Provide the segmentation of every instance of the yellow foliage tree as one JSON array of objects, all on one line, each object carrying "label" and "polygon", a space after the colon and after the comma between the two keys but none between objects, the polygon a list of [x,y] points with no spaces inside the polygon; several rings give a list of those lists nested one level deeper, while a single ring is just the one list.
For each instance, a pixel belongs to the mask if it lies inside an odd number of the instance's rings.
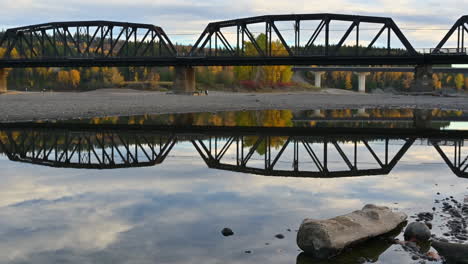
[{"label": "yellow foliage tree", "polygon": [[70,85],[74,88],[78,87],[78,86],[80,83],[81,78],[80,76],[80,72],[77,70],[74,69],[69,72],[69,77]]},{"label": "yellow foliage tree", "polygon": [[437,74],[434,74],[433,77],[433,84],[435,89],[441,89],[442,87],[442,83]]},{"label": "yellow foliage tree", "polygon": [[352,83],[352,73],[347,73],[345,79],[345,87],[346,89],[351,90],[353,88]]},{"label": "yellow foliage tree", "polygon": [[463,74],[457,74],[455,78],[455,85],[458,90],[462,89],[465,83],[465,78]]}]

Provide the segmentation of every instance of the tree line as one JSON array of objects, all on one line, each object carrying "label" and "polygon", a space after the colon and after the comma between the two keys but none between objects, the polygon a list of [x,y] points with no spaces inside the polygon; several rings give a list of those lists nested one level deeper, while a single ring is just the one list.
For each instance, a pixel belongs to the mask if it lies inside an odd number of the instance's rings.
[{"label": "tree line", "polygon": [[[152,68],[134,67],[117,68],[113,67],[92,67],[90,68],[38,68],[12,69],[8,76],[8,85],[10,89],[23,90],[78,90],[82,91],[103,88],[125,87],[143,89],[170,89],[174,78],[174,67],[156,67]],[[223,89],[227,90],[241,88],[248,90],[259,90],[266,88],[290,87],[300,85],[293,81],[293,73],[290,66],[214,66],[210,67],[196,67],[197,88],[202,89]],[[367,77],[367,86],[370,90],[390,87],[400,90],[406,90],[410,88],[414,78],[414,73],[376,72]],[[322,82],[326,87],[339,88],[351,90],[358,88],[358,81],[357,76],[350,72],[330,72],[323,76]],[[433,84],[435,89],[454,88],[458,90],[468,90],[468,78],[463,74],[433,74]],[[271,45],[272,56],[288,56],[287,52],[280,41],[273,41]],[[344,46],[339,49],[339,55],[348,55],[357,52],[363,52],[364,47]],[[254,44],[250,42],[245,42],[245,56],[257,56],[258,52]],[[257,46],[266,47],[266,34],[261,34],[256,37]],[[307,52],[314,54],[318,54],[324,51],[324,46],[311,46]],[[371,48],[367,53],[374,55],[387,53],[388,49],[378,48]],[[185,51],[190,50],[190,46],[177,45],[178,49]],[[305,77],[312,83],[314,74],[308,73]],[[131,51],[137,47],[129,43],[126,48]],[[0,58],[6,52],[5,48],[0,47]],[[402,54],[403,50],[393,49],[392,53]],[[18,51],[12,50],[12,56],[18,56]],[[47,46],[47,50],[53,49]],[[333,50],[333,45],[329,48]]]}]

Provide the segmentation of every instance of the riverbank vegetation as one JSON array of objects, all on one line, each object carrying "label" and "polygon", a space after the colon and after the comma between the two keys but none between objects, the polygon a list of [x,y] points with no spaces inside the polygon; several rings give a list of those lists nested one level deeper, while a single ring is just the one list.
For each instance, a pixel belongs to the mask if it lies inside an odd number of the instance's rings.
[{"label": "riverbank vegetation", "polygon": [[[89,68],[38,68],[12,69],[8,76],[8,89],[36,91],[84,91],[105,88],[125,87],[134,89],[155,90],[170,90],[173,84],[175,71],[173,67],[127,67],[123,68],[103,67],[93,67]],[[209,67],[196,67],[197,88],[203,90],[248,91],[267,91],[295,87],[306,89],[315,88],[309,83],[313,83],[313,73],[308,73],[297,78],[293,78],[292,66],[213,66]],[[414,77],[414,73],[378,72],[370,75],[367,79],[368,90],[390,88],[403,91],[410,88]],[[358,88],[358,78],[351,72],[327,72],[322,78],[322,83],[324,87],[354,90]],[[468,77],[463,74],[433,74],[433,84],[436,89],[449,88],[460,90],[468,90]],[[272,56],[287,56],[287,52],[280,41],[272,42]],[[257,56],[257,50],[251,42],[245,42],[245,56]],[[264,34],[259,34],[256,39],[260,46],[266,45],[266,38]],[[350,52],[355,52],[357,48],[344,46],[340,50],[346,54]],[[190,46],[176,45],[183,52],[190,50]],[[323,47],[317,46],[312,48],[319,52]],[[381,49],[375,48],[370,52],[379,53]],[[0,47],[0,57],[6,51]],[[17,56],[17,52],[13,51],[12,56]]]}]

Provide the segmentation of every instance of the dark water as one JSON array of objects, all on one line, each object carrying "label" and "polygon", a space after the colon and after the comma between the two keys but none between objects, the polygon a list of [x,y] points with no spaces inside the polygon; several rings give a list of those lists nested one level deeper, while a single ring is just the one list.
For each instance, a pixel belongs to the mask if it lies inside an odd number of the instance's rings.
[{"label": "dark water", "polygon": [[[388,206],[411,215],[436,208],[433,233],[440,237],[446,230],[447,219],[434,200],[452,196],[461,202],[468,193],[468,175],[464,161],[468,154],[465,133],[465,114],[460,112],[393,110],[338,110],[294,112],[274,110],[270,111],[147,116],[64,121],[51,124],[4,124],[0,126],[0,208],[0,263],[356,263],[361,256],[374,263],[416,263],[400,246],[374,241],[351,251],[340,258],[326,262],[318,262],[301,255],[295,241],[297,229],[304,218],[329,218],[358,209],[369,203]],[[231,227],[236,235],[225,238],[220,233],[224,227]],[[275,234],[284,234],[284,239],[276,239]]]}]

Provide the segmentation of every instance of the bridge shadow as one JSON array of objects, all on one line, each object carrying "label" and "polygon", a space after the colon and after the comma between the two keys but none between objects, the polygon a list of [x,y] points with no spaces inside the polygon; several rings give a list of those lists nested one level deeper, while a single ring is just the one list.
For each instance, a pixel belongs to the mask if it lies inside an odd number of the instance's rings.
[{"label": "bridge shadow", "polygon": [[38,124],[32,126],[13,125],[0,127],[0,152],[12,161],[59,168],[94,169],[112,169],[155,166],[163,163],[177,144],[190,145],[210,169],[214,169],[269,176],[319,178],[351,177],[389,174],[410,149],[417,143],[435,149],[454,174],[463,178],[468,178],[468,155],[463,152],[466,138],[463,133],[433,130],[427,131],[406,129],[400,130],[378,129],[343,129],[327,128],[323,129],[297,128],[193,127],[147,127],[95,125],[85,126],[63,124],[54,127]]}]

